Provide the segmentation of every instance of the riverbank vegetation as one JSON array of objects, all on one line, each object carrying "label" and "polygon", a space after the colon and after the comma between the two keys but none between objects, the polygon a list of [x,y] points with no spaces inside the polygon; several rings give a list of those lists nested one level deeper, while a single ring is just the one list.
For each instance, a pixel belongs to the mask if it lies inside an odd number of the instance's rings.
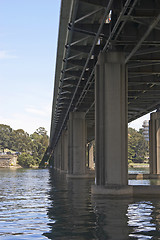
[{"label": "riverbank vegetation", "polygon": [[[22,129],[14,130],[8,125],[0,124],[0,151],[4,152],[6,148],[9,152],[18,154],[18,163],[23,167],[30,167],[39,166],[40,163],[48,146],[49,138],[46,131],[44,127],[39,127],[34,133],[30,135]],[[135,129],[129,128],[128,131],[128,162],[130,166],[134,165],[136,163],[148,163],[149,149],[149,143],[145,140],[141,130],[137,132]]]},{"label": "riverbank vegetation", "polygon": [[22,166],[23,167],[28,167],[39,166],[40,163],[48,146],[49,138],[47,134],[47,132],[44,127],[39,127],[34,133],[30,135],[22,129],[14,130],[9,126],[8,125],[0,124],[0,149],[3,153],[6,149],[12,153],[16,153],[18,156],[18,164]]},{"label": "riverbank vegetation", "polygon": [[[140,165],[142,165],[146,167],[148,167],[149,159],[149,142],[145,140],[143,133],[143,130],[141,129],[138,131],[132,128],[128,128],[128,163],[130,167],[140,167]],[[93,141],[88,144],[88,148],[90,148],[92,145],[93,143],[93,149],[94,153],[93,154],[95,160],[95,141]],[[87,155],[88,157],[88,153],[87,151]]]},{"label": "riverbank vegetation", "polygon": [[148,163],[149,155],[149,142],[145,140],[145,139],[142,133],[142,130],[136,131],[135,129],[129,128],[128,131],[128,161],[130,165],[133,165],[135,163]]}]

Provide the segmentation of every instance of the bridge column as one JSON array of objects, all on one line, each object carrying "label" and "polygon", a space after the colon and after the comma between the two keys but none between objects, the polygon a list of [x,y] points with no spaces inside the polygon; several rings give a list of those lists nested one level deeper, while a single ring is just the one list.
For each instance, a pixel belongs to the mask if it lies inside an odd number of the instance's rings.
[{"label": "bridge column", "polygon": [[[95,118],[96,130],[95,134],[96,166],[96,185],[99,186],[111,187],[117,185],[122,186],[126,186],[128,183],[128,162],[127,143],[128,135],[127,106],[127,92],[128,90],[126,69],[124,61],[124,54],[120,52],[111,52],[109,53],[101,53],[99,57],[97,66],[96,66],[95,89]],[[95,192],[98,187],[93,187],[92,191]]]},{"label": "bridge column", "polygon": [[85,113],[81,112],[71,112],[69,116],[68,129],[68,155],[68,177],[78,176],[80,175],[84,175],[86,171],[86,136],[85,117]]},{"label": "bridge column", "polygon": [[149,154],[150,172],[152,174],[160,174],[160,113],[158,110],[157,112],[151,113],[150,117],[149,126]]},{"label": "bridge column", "polygon": [[61,166],[62,156],[62,140],[61,135],[60,137],[57,144],[56,149],[57,147],[57,155],[56,164],[56,168],[57,170],[61,170]]},{"label": "bridge column", "polygon": [[88,161],[89,159],[88,164],[89,162],[88,166],[89,164],[89,169],[92,169],[93,171],[94,167],[94,154],[93,143],[90,143],[88,146]]},{"label": "bridge column", "polygon": [[56,145],[54,152],[54,168],[57,169],[58,155],[58,145]]},{"label": "bridge column", "polygon": [[63,130],[62,135],[62,157],[61,170],[65,172],[68,172],[68,130]]}]

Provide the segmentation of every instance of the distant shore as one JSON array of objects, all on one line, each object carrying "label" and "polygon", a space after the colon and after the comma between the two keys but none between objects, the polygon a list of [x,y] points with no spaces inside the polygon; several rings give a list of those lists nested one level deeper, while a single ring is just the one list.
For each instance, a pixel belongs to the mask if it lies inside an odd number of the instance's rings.
[{"label": "distant shore", "polygon": [[130,168],[149,168],[149,164],[147,163],[132,163],[127,166]]}]

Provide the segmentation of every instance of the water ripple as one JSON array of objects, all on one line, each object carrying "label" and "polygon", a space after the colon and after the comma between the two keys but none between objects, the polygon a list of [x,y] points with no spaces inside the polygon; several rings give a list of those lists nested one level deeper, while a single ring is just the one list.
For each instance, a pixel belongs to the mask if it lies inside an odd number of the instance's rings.
[{"label": "water ripple", "polygon": [[15,171],[7,170],[0,170],[0,240],[26,240],[35,239],[39,240],[43,239],[66,240],[122,240],[139,239],[141,240],[150,239],[156,240],[160,239],[160,200],[151,198],[146,200],[127,198],[120,199],[115,197],[109,198],[105,196],[91,195],[91,185],[94,184],[94,180],[86,179],[67,179],[64,174],[60,174],[54,171],[49,172],[47,169],[43,170],[20,169]]}]

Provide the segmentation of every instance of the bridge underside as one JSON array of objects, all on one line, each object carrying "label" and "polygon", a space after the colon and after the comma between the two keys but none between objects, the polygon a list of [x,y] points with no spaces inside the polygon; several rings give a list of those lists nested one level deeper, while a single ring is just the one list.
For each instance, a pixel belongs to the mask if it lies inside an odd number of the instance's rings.
[{"label": "bridge underside", "polygon": [[[56,157],[56,168],[63,170],[67,170],[69,174],[85,173],[85,138],[87,135],[87,143],[96,137],[96,173],[97,185],[111,185],[116,184],[127,185],[127,123],[140,117],[147,113],[159,108],[160,102],[160,11],[160,2],[156,0],[102,0],[98,1],[90,0],[62,0],[59,33],[55,79],[50,140],[50,147]],[[65,156],[68,156],[68,165],[64,162]],[[154,133],[154,129],[159,129],[154,127],[152,136]]]},{"label": "bridge underside", "polygon": [[[104,0],[99,1],[89,0],[71,1],[67,1],[62,1],[60,21],[59,36],[55,82],[54,96],[52,117],[51,134],[51,141],[56,142],[59,137],[62,130],[66,125],[69,116],[69,112],[74,111],[85,112],[88,128],[94,127],[95,111],[95,95],[94,91],[95,75],[95,68],[98,56],[100,52],[123,51],[125,55],[125,62],[128,67],[128,123],[147,113],[157,108],[160,103],[160,45],[160,23],[159,25],[160,16],[159,12],[160,8],[160,2],[147,0],[125,0],[118,1],[112,0],[108,1]],[[92,133],[88,140],[94,137]],[[87,132],[94,132],[89,130]]]}]

